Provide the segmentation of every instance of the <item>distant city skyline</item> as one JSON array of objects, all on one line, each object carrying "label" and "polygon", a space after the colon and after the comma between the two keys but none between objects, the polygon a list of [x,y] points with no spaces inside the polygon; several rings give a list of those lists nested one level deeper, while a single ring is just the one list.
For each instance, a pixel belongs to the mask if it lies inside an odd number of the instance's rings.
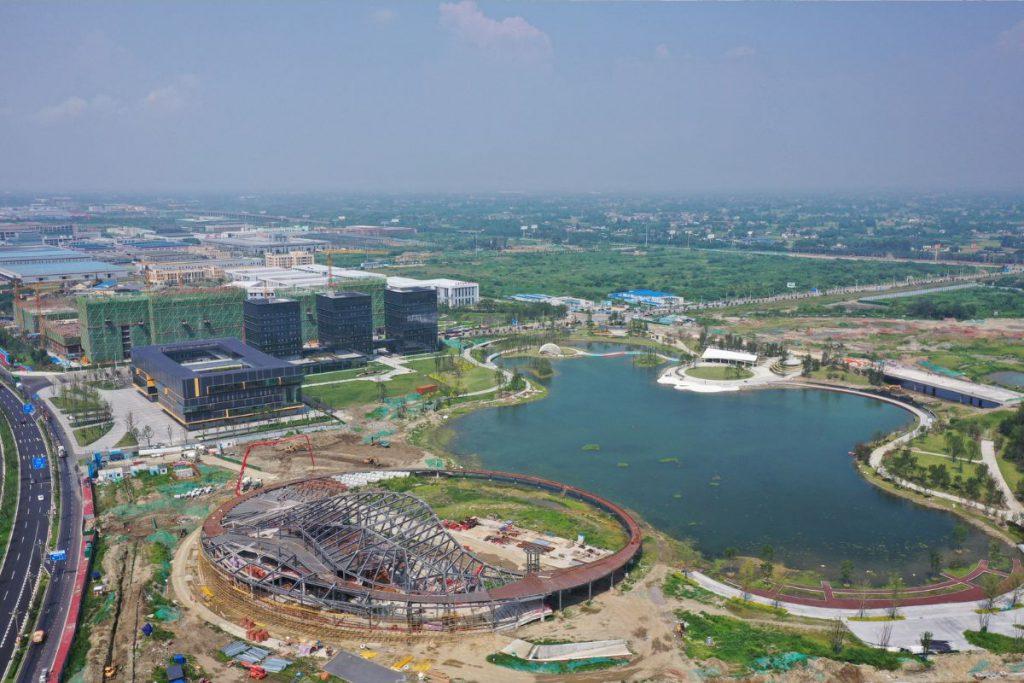
[{"label": "distant city skyline", "polygon": [[1024,191],[1024,4],[884,4],[504,3],[461,1],[436,3],[5,3],[0,9],[0,192],[591,192],[655,193],[931,190]]}]

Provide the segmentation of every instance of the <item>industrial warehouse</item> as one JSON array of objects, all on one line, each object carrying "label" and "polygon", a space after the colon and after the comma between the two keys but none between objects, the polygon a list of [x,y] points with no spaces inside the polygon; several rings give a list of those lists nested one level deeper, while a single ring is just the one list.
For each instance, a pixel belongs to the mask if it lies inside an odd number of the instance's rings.
[{"label": "industrial warehouse", "polygon": [[629,539],[623,547],[596,560],[558,569],[540,569],[538,548],[525,548],[525,571],[515,571],[486,562],[464,548],[426,503],[411,494],[370,487],[351,488],[360,479],[358,474],[302,480],[253,491],[220,506],[203,524],[200,575],[214,605],[224,611],[243,609],[250,618],[255,616],[279,632],[292,632],[298,635],[341,634],[361,629],[419,632],[498,630],[520,626],[613,586],[626,572],[641,550],[641,530],[632,517],[616,504],[580,489],[536,477],[477,470],[441,471],[388,472],[392,476],[420,476],[499,482],[561,494],[594,507],[616,519]]}]

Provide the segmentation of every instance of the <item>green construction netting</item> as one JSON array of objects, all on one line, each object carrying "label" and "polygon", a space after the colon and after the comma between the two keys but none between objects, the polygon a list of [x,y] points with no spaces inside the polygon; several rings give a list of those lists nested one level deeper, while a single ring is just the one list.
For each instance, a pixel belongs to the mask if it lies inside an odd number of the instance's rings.
[{"label": "green construction netting", "polygon": [[797,666],[803,666],[809,658],[806,654],[794,652],[789,652],[774,656],[758,658],[754,662],[752,668],[758,672],[775,671],[786,672]]},{"label": "green construction netting", "polygon": [[599,657],[568,661],[548,662],[529,661],[514,656],[501,654],[488,656],[487,660],[494,664],[518,671],[539,674],[562,674],[610,668],[627,664],[628,660],[603,657]]},{"label": "green construction netting", "polygon": [[102,603],[95,613],[89,621],[92,624],[97,624],[102,622],[111,614],[116,598],[116,593],[112,591],[107,593]]},{"label": "green construction netting", "polygon": [[178,620],[181,615],[180,610],[174,607],[166,606],[162,606],[155,611],[154,614],[155,619],[164,622],[173,622]]},{"label": "green construction netting", "polygon": [[176,545],[178,540],[177,536],[165,530],[159,530],[149,535],[146,539],[148,542],[161,544],[170,549],[173,549]]}]

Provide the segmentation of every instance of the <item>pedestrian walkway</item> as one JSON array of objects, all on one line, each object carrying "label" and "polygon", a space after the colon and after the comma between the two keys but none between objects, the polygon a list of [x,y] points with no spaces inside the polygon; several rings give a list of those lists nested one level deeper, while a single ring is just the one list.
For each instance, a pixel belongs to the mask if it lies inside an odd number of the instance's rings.
[{"label": "pedestrian walkway", "polygon": [[[862,609],[858,606],[848,608],[830,607],[783,601],[780,605],[793,615],[828,620],[841,619],[856,637],[868,644],[881,647],[913,649],[919,647],[921,634],[929,630],[935,640],[948,640],[953,648],[959,650],[978,649],[966,641],[964,630],[979,630],[978,601],[927,603],[898,607],[899,620],[886,620],[892,605]],[[1020,633],[1015,625],[1024,619],[1023,609],[1009,609],[1013,599],[1011,592],[996,598],[997,612],[987,615],[989,631],[1015,637]],[[748,599],[754,603],[775,606],[775,599],[751,593],[744,594],[740,589],[715,580],[699,572],[689,572],[688,576],[701,587],[724,598]],[[873,619],[865,622],[864,617]]]},{"label": "pedestrian walkway", "polygon": [[1003,492],[1005,500],[1005,505],[1015,519],[1021,519],[1024,514],[1024,506],[1017,499],[1013,490],[1005,479],[998,464],[993,440],[983,439],[981,443],[981,449],[982,460],[988,468],[991,475]]}]

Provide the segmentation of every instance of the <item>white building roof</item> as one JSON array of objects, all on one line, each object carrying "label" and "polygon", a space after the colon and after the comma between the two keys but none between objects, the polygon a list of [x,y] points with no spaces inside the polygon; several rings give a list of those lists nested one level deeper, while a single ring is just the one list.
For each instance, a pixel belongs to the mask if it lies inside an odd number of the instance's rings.
[{"label": "white building roof", "polygon": [[721,361],[728,361],[750,363],[757,363],[757,355],[745,352],[721,349],[707,347],[701,356],[702,360]]},{"label": "white building roof", "polygon": [[899,379],[917,382],[959,393],[961,394],[1004,404],[1019,401],[1024,398],[1024,394],[996,386],[981,384],[965,380],[945,376],[893,363],[884,363],[883,368],[884,374]]},{"label": "white building roof", "polygon": [[469,287],[476,287],[478,283],[444,278],[420,279],[397,276],[389,276],[387,279],[388,285],[392,287],[429,287],[433,288],[437,287],[446,288]]}]

